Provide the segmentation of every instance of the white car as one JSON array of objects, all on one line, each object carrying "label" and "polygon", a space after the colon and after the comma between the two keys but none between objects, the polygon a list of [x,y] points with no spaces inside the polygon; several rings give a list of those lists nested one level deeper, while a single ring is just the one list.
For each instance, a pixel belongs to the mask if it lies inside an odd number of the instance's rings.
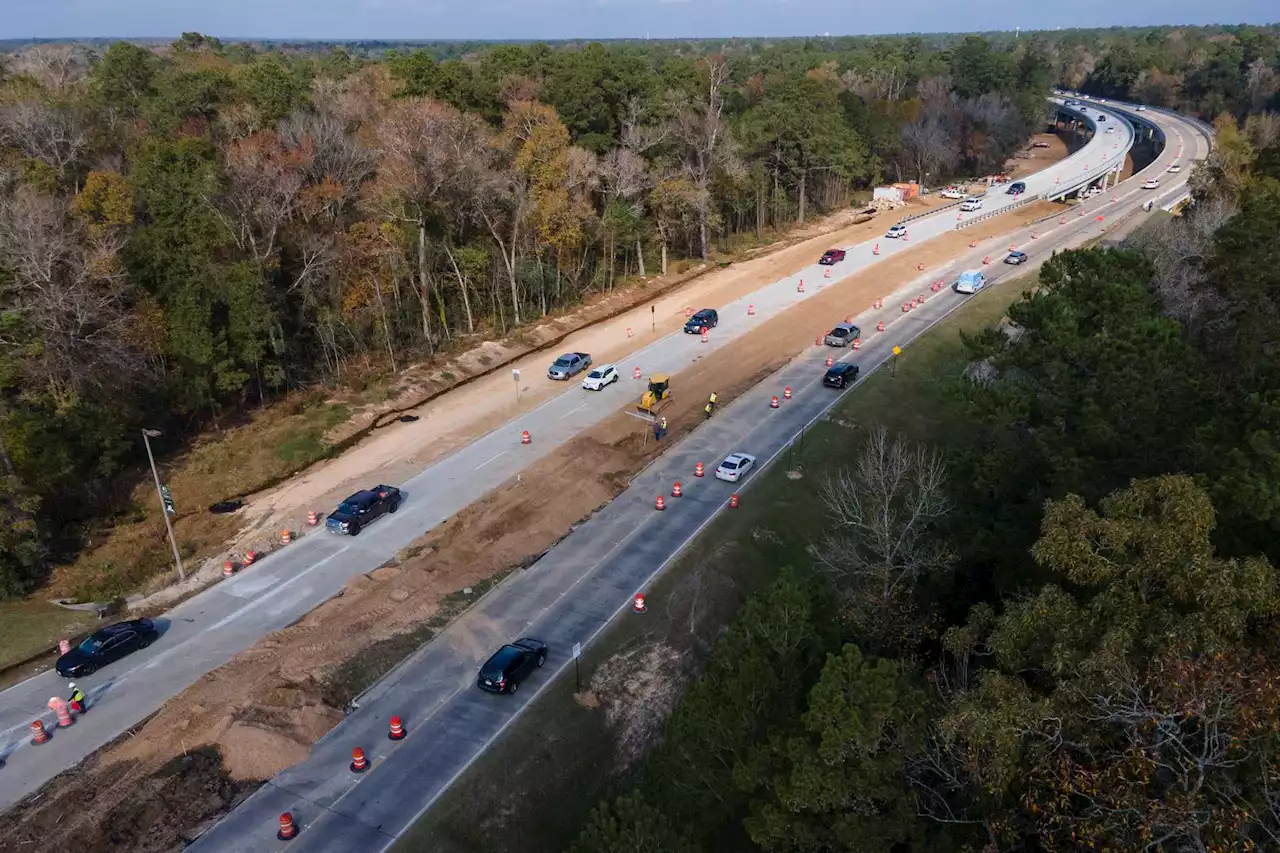
[{"label": "white car", "polygon": [[1115,132],[1115,127],[1113,126],[1108,126],[1105,132],[1109,134]]},{"label": "white car", "polygon": [[584,389],[596,391],[602,390],[611,383],[619,381],[620,377],[615,365],[607,364],[592,369],[582,383]]},{"label": "white car", "polygon": [[1146,107],[1144,105],[1140,105],[1136,107],[1136,110],[1140,112],[1145,111],[1146,111]]},{"label": "white car", "polygon": [[907,227],[902,224],[896,224],[889,228],[885,238],[891,238],[895,239],[905,237],[907,233]]},{"label": "white car", "polygon": [[1159,188],[1160,184],[1159,180],[1153,178],[1145,181],[1142,185],[1142,189],[1150,190]]},{"label": "white car", "polygon": [[754,466],[756,460],[754,456],[743,453],[734,453],[727,456],[717,469],[714,475],[719,479],[736,483]]},{"label": "white car", "polygon": [[961,211],[970,212],[980,210],[983,205],[983,200],[979,198],[967,198],[961,205]]},{"label": "white car", "polygon": [[1170,173],[1179,173],[1181,168],[1179,162],[1178,164],[1176,161],[1169,166],[1167,171]]},{"label": "white car", "polygon": [[1102,191],[1101,187],[1096,185],[1091,185],[1086,192],[1086,195],[1091,197],[1100,194]]},{"label": "white car", "polygon": [[957,187],[949,186],[941,192],[941,197],[947,199],[954,199],[956,200],[965,198],[965,192]]}]

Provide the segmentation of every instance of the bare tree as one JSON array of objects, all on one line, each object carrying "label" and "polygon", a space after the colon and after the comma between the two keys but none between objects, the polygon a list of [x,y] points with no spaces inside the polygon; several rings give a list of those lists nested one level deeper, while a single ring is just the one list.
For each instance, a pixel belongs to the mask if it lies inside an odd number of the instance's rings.
[{"label": "bare tree", "polygon": [[326,187],[322,209],[327,216],[335,217],[343,213],[358,194],[363,185],[375,172],[376,156],[354,136],[348,133],[342,121],[335,116],[300,111],[282,120],[277,131],[281,143],[295,155],[306,183],[313,188]]},{"label": "bare tree", "polygon": [[247,254],[262,269],[274,264],[281,233],[298,210],[304,169],[312,156],[309,148],[285,149],[276,133],[267,131],[231,144],[227,151],[225,169],[228,180],[223,192],[206,196],[206,202],[231,235],[239,249]]},{"label": "bare tree", "polygon": [[1267,111],[1250,116],[1247,120],[1245,129],[1251,143],[1256,151],[1270,147],[1280,140],[1280,113]]},{"label": "bare tree", "polygon": [[945,489],[947,471],[939,453],[889,437],[884,427],[871,432],[853,469],[841,469],[829,478],[821,492],[829,521],[823,538],[814,549],[820,567],[832,576],[844,600],[845,613],[858,628],[885,643],[906,639],[913,627],[910,623],[917,581],[948,566],[954,557],[934,526],[951,510]]},{"label": "bare tree", "polygon": [[73,44],[38,44],[15,53],[10,61],[10,70],[15,73],[28,74],[48,90],[62,94],[87,73],[88,63],[83,51]]},{"label": "bare tree", "polygon": [[117,258],[122,242],[119,234],[105,229],[90,236],[69,214],[65,199],[44,195],[30,187],[22,187],[14,194],[0,199],[0,263],[10,274],[0,278],[0,309],[22,321],[0,337],[0,346],[15,354],[30,387],[46,390],[65,404],[87,389],[114,389],[136,377],[146,365],[127,343],[130,333],[126,281]]},{"label": "bare tree", "polygon": [[686,102],[677,114],[672,124],[672,135],[682,143],[685,149],[684,168],[690,180],[699,192],[695,198],[700,254],[705,262],[709,257],[709,234],[714,224],[715,214],[711,186],[717,167],[724,164],[730,151],[728,128],[723,115],[729,79],[728,65],[722,55],[710,55],[702,63],[705,99]]},{"label": "bare tree", "polygon": [[1246,72],[1245,79],[1246,91],[1249,97],[1249,108],[1251,112],[1259,112],[1276,92],[1278,87],[1277,74],[1260,56],[1250,64]]},{"label": "bare tree", "polygon": [[1235,214],[1235,205],[1230,201],[1218,196],[1212,196],[1197,203],[1186,215],[1167,220],[1152,228],[1144,229],[1133,236],[1129,242],[1147,257],[1154,270],[1153,283],[1162,300],[1166,312],[1184,322],[1193,323],[1202,317],[1212,295],[1208,290],[1199,286],[1204,276],[1203,266],[1211,250],[1214,234]]},{"label": "bare tree", "polygon": [[902,127],[901,137],[906,164],[917,179],[923,184],[927,176],[938,173],[954,165],[959,156],[959,150],[949,122],[942,115],[925,115]]},{"label": "bare tree", "polygon": [[14,147],[27,157],[43,162],[63,179],[88,145],[88,134],[82,121],[70,108],[54,107],[38,101],[28,100],[9,105],[0,110],[0,144]]}]

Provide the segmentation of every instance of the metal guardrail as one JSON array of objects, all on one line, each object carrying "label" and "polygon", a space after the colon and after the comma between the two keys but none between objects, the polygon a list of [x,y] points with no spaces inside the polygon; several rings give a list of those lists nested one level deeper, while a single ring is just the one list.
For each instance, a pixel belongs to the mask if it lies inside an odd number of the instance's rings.
[{"label": "metal guardrail", "polygon": [[1042,200],[1043,193],[1024,198],[1012,204],[1001,208],[997,210],[988,211],[970,219],[960,222],[955,225],[955,230],[962,230],[970,226],[1018,209],[1036,201]]},{"label": "metal guardrail", "polygon": [[947,210],[957,207],[963,203],[963,199],[953,201],[947,204],[921,211],[899,220],[897,224],[902,224]]}]

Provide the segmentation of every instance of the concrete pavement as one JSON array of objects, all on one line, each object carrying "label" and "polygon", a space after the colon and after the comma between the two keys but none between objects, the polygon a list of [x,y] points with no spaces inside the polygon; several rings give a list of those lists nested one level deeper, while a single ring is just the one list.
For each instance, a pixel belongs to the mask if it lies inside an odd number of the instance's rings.
[{"label": "concrete pavement", "polygon": [[[761,467],[785,450],[799,430],[823,415],[841,393],[821,386],[822,361],[831,350],[815,347],[718,413],[633,480],[630,487],[527,570],[511,577],[361,698],[360,707],[314,746],[310,759],[281,773],[192,845],[194,850],[231,853],[285,849],[274,837],[279,814],[288,810],[301,831],[287,849],[313,851],[383,851],[405,832],[536,696],[570,665],[573,643],[589,644],[722,509],[735,491],[753,501],[749,483],[732,487],[709,475],[727,452],[742,451],[757,455]],[[846,352],[841,360],[856,360],[865,375],[886,361],[894,346],[904,346],[963,304],[965,298],[950,291],[927,291],[938,272],[932,271],[885,300],[889,308],[861,313],[856,321],[866,330],[885,320],[886,333],[871,333],[859,354]],[[1066,224],[1027,227],[1012,237],[1035,259],[1098,236],[1111,220],[1137,209],[1149,195],[1136,187],[1145,175],[1138,175],[1117,188],[1117,201],[1095,200],[1086,217],[1069,217]],[[546,669],[532,676],[517,696],[496,696],[478,691],[473,682],[478,664],[498,645],[522,634],[538,637],[551,646]],[[362,776],[346,770],[354,747],[364,748],[374,767]],[[410,734],[401,742],[387,740],[388,719],[401,715]],[[949,274],[975,266],[989,249],[977,248],[952,264]],[[685,496],[667,499],[667,510],[657,513],[652,504],[679,479]],[[924,306],[905,314],[893,307],[923,291],[930,294]],[[789,384],[796,393],[774,411],[767,400]],[[999,264],[986,268],[992,281],[1023,271]],[[1151,166],[1151,173],[1161,172],[1176,155],[1170,149]],[[708,467],[708,477],[696,480],[691,472],[699,460]]]},{"label": "concrete pavement", "polygon": [[[824,269],[816,264],[719,309],[722,321],[704,345],[696,336],[677,333],[650,344],[620,365],[625,379],[602,392],[584,392],[575,381],[562,394],[434,464],[402,484],[408,498],[399,513],[380,520],[357,538],[310,535],[173,609],[160,621],[166,633],[158,643],[82,681],[93,709],[72,728],[57,733],[51,742],[34,749],[27,743],[27,726],[33,718],[53,722],[46,705],[49,696],[65,694],[65,681],[48,672],[0,693],[0,808],[6,808],[159,709],[164,702],[273,631],[282,629],[340,591],[350,579],[383,563],[421,535],[586,428],[606,418],[640,394],[642,384],[629,378],[632,365],[650,372],[677,373],[708,352],[741,339],[757,324],[888,257],[892,257],[956,227],[954,208],[910,222],[909,241],[878,239],[847,247],[848,259],[833,269],[833,279],[822,279]],[[1040,194],[1065,176],[1077,175],[1087,162],[1094,171],[1116,141],[1100,134],[1075,155],[1025,179],[1029,195]],[[983,214],[1008,207],[1018,200],[996,189],[988,200]],[[533,444],[521,446],[518,435],[525,428],[533,434]],[[746,316],[747,304],[756,305],[756,316]],[[807,281],[804,294],[796,290],[800,279]]]}]

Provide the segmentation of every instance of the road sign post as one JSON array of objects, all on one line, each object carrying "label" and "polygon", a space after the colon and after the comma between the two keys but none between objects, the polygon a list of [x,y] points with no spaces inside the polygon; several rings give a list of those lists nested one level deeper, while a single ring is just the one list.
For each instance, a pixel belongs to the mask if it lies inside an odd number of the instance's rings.
[{"label": "road sign post", "polygon": [[517,407],[519,405],[520,397],[520,387],[519,385],[521,377],[519,369],[513,369],[512,372],[513,379],[515,386]]},{"label": "road sign post", "polygon": [[656,310],[655,306],[651,305],[651,331],[656,332]]},{"label": "road sign post", "polygon": [[581,690],[580,681],[579,662],[581,654],[581,643],[579,642],[574,644],[572,652],[575,666],[575,692],[580,694]]},{"label": "road sign post", "polygon": [[898,346],[894,346],[892,351],[893,357],[891,364],[891,378],[896,378],[896,367],[899,356],[901,352],[901,348]]}]

